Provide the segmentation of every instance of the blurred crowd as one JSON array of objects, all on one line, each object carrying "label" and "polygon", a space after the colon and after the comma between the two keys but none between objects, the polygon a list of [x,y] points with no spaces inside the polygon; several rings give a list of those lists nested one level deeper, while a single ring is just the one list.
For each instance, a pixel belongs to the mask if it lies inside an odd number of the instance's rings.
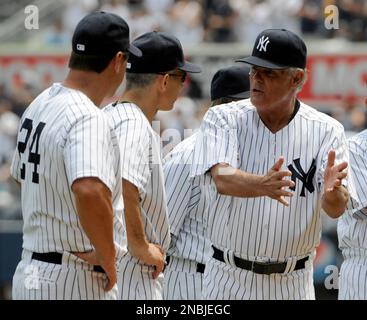
[{"label": "blurred crowd", "polygon": [[[258,33],[267,28],[273,28],[284,27],[306,37],[317,38],[343,38],[353,41],[363,41],[367,39],[367,1],[363,0],[61,0],[66,2],[65,10],[63,15],[54,20],[52,27],[47,30],[44,39],[48,44],[63,44],[68,43],[73,30],[77,22],[86,14],[97,9],[113,12],[125,18],[131,27],[132,38],[151,30],[169,31],[178,37],[184,45],[192,45],[202,42],[235,42],[252,43]],[[338,29],[325,29],[325,19],[328,15],[324,9],[330,5],[335,5],[338,9],[339,18]]]}]

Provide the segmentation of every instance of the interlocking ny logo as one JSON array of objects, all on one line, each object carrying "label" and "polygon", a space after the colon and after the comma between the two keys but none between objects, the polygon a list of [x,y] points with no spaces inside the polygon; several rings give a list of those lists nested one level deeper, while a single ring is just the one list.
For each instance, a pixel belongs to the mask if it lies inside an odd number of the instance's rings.
[{"label": "interlocking ny logo", "polygon": [[259,40],[257,47],[257,50],[266,52],[267,50],[267,45],[268,45],[270,41],[269,42],[269,37],[262,36]]},{"label": "interlocking ny logo", "polygon": [[[311,166],[307,173],[305,173],[300,163],[300,158],[293,160],[295,167],[292,164],[288,166],[288,168],[292,173],[291,179],[295,184],[297,177],[303,184],[302,189],[300,195],[301,197],[305,197],[305,188],[311,193],[313,193],[315,189],[312,182],[314,176],[316,171],[315,159],[312,160]],[[295,190],[295,186],[290,188],[290,189],[294,191]]]}]

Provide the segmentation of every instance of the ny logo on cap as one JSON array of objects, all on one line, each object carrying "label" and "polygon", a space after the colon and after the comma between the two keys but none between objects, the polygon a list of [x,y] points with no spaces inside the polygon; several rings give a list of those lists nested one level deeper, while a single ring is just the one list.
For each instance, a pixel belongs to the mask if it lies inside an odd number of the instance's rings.
[{"label": "ny logo on cap", "polygon": [[264,38],[266,37],[263,35],[259,40],[257,47],[257,50],[266,52],[267,50],[267,45],[268,45],[270,41],[269,42],[269,37]]},{"label": "ny logo on cap", "polygon": [[85,45],[81,44],[77,44],[77,50],[81,51],[85,51]]}]

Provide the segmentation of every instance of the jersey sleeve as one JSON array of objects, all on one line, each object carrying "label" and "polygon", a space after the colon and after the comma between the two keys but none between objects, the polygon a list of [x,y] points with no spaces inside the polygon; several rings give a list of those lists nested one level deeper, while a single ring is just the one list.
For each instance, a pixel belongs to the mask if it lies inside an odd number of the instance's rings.
[{"label": "jersey sleeve", "polygon": [[95,112],[85,113],[75,120],[68,133],[64,148],[64,160],[66,172],[70,187],[75,180],[80,178],[95,177],[99,179],[112,191],[116,182],[115,169],[116,154],[113,144],[112,129],[109,124],[108,120],[103,113],[97,110]]},{"label": "jersey sleeve", "polygon": [[150,164],[154,161],[152,149],[152,138],[149,133],[149,129],[145,127],[144,122],[137,118],[135,119],[127,119],[121,122],[119,126],[115,128],[116,133],[119,139],[119,143],[121,156],[121,169],[122,177],[137,187],[140,193],[146,193],[146,187],[151,175],[151,168]]},{"label": "jersey sleeve", "polygon": [[172,234],[177,236],[188,213],[188,207],[190,202],[191,188],[191,184],[189,180],[190,166],[184,158],[183,153],[178,153],[174,154],[168,154],[165,158],[163,168],[165,180],[165,185],[167,201],[168,213],[171,231]]},{"label": "jersey sleeve", "polygon": [[[346,161],[349,165],[349,157],[348,146],[344,131],[343,129],[339,128],[335,128],[329,132],[329,138],[330,143],[326,143],[321,150],[322,157],[321,161],[321,165],[317,175],[318,185],[322,193],[324,182],[324,172],[327,165],[328,158],[328,154],[330,150],[335,150],[336,154],[335,163],[336,164]],[[350,173],[349,169],[347,178],[342,180],[342,184],[346,187],[349,193],[349,198],[348,207],[360,207],[356,190],[353,177]]]},{"label": "jersey sleeve", "polygon": [[20,182],[20,157],[18,149],[17,148],[14,152],[10,169],[10,173],[13,178],[18,182]]},{"label": "jersey sleeve", "polygon": [[350,163],[349,174],[354,183],[357,196],[357,202],[353,202],[353,201],[348,204],[348,210],[352,213],[355,218],[367,219],[367,164],[366,160],[367,154],[367,149],[365,149],[356,141],[351,138],[348,142],[349,149]]},{"label": "jersey sleeve", "polygon": [[221,111],[215,108],[211,108],[205,116],[199,130],[196,141],[190,175],[194,182],[199,180],[202,181],[206,180],[199,177],[202,176],[215,165],[221,163],[225,163],[236,169],[238,168],[238,150],[237,131],[234,118],[232,118],[228,115],[225,114],[225,110]]}]

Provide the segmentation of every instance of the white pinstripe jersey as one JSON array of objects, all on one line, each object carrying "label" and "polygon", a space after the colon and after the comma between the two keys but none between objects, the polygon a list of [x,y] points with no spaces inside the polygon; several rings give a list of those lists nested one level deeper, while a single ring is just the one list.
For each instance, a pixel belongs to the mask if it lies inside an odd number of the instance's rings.
[{"label": "white pinstripe jersey", "polygon": [[319,242],[321,231],[320,209],[323,186],[323,173],[327,162],[328,152],[332,149],[336,149],[336,163],[348,159],[348,155],[343,126],[335,120],[300,102],[298,111],[288,125],[274,134],[261,121],[255,108],[248,99],[211,108],[207,113],[202,123],[194,152],[194,164],[190,176],[200,176],[217,163],[227,163],[234,167],[253,174],[265,175],[280,156],[284,156],[286,165],[293,173],[292,179],[296,184],[293,197],[289,199],[289,208],[268,197],[246,198],[232,197],[217,195],[216,200],[210,208],[208,234],[214,245],[221,249],[229,249],[236,255],[248,260],[283,261],[291,257],[305,256],[311,253]]},{"label": "white pinstripe jersey", "polygon": [[119,103],[108,105],[104,110],[110,117],[120,145],[121,159],[122,177],[132,183],[138,188],[140,197],[141,211],[146,237],[149,242],[159,244],[165,251],[169,248],[170,239],[169,226],[167,212],[166,196],[164,188],[164,182],[161,158],[161,151],[160,138],[153,130],[148,120],[139,107],[132,103]]},{"label": "white pinstripe jersey", "polygon": [[339,246],[343,251],[344,257],[351,257],[356,256],[367,257],[366,253],[367,251],[367,130],[365,130],[360,133],[352,137],[348,140],[350,164],[349,172],[353,178],[355,184],[359,205],[356,207],[348,206],[348,212],[341,217],[338,222],[338,228]]},{"label": "white pinstripe jersey", "polygon": [[[205,228],[206,222],[205,211],[207,207],[206,198],[202,193],[199,186],[193,186],[189,180],[190,170],[197,133],[194,134],[177,145],[164,159],[163,166],[165,177],[165,183],[167,195],[167,202],[172,239],[170,249],[167,254],[174,256],[192,260],[201,263],[205,263],[211,251],[210,241],[207,239]],[[211,177],[208,174],[207,178]]]},{"label": "white pinstripe jersey", "polygon": [[114,214],[114,234],[116,245],[125,251],[127,246],[122,237],[123,229],[119,152],[116,137],[108,122],[108,118],[98,109],[88,97],[79,91],[64,87],[60,84],[55,84],[39,95],[26,110],[22,117],[18,137],[18,141],[11,168],[11,174],[21,185],[22,208],[24,224],[23,229],[23,247],[28,250],[38,252],[61,252],[65,251],[78,252],[91,251],[93,247],[81,226],[76,208],[75,198],[71,190],[72,183],[77,179],[85,177],[97,177],[111,190],[113,198]]}]

